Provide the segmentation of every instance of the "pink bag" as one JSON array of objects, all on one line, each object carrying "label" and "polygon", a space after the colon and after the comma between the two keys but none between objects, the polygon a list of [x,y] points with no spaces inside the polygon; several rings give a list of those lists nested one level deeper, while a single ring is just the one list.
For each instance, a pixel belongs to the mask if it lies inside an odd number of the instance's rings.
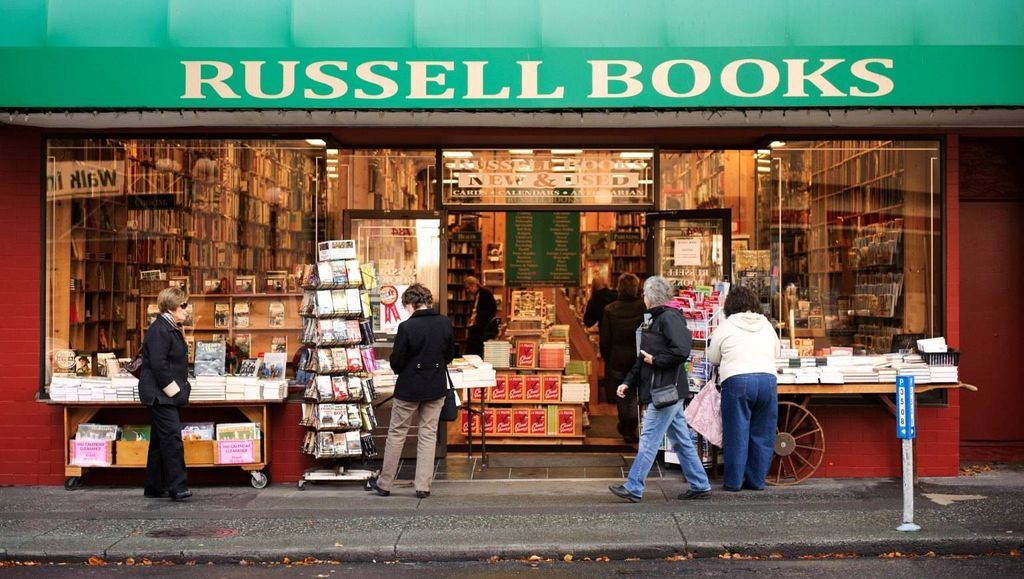
[{"label": "pink bag", "polygon": [[709,380],[701,390],[694,397],[684,411],[684,415],[688,425],[703,437],[711,444],[718,447],[722,447],[723,431],[721,408],[721,395],[717,389],[714,380]]}]

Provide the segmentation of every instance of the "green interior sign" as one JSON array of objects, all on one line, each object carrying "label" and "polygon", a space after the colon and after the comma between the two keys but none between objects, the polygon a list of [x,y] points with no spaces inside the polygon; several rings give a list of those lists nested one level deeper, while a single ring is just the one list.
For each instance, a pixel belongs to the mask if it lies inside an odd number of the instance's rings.
[{"label": "green interior sign", "polygon": [[506,216],[506,240],[505,245],[507,254],[506,277],[509,286],[538,284],[559,285],[578,285],[580,274],[580,215],[576,212],[508,212]]}]

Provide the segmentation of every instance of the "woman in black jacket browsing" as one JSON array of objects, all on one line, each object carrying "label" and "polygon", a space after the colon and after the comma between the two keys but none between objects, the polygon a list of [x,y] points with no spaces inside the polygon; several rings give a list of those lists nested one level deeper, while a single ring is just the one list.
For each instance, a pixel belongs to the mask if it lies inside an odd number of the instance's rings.
[{"label": "woman in black jacket browsing", "polygon": [[183,500],[193,496],[187,485],[179,408],[188,404],[191,387],[188,381],[188,351],[181,325],[187,317],[187,295],[179,287],[167,287],[157,296],[160,313],[146,331],[142,347],[143,362],[138,385],[141,402],[150,408],[151,426],[144,495],[150,498],[170,497],[174,500]]},{"label": "woman in black jacket browsing", "polygon": [[[641,405],[647,405],[642,425],[637,454],[624,485],[610,485],[609,490],[617,496],[636,503],[642,499],[646,478],[655,460],[659,446],[667,434],[672,450],[678,454],[682,471],[691,489],[677,497],[682,500],[706,498],[710,495],[710,483],[691,439],[686,421],[683,415],[683,405],[689,393],[688,380],[685,364],[689,357],[692,339],[684,317],[681,312],[669,304],[675,293],[671,285],[662,276],[653,276],[644,282],[644,299],[650,319],[642,328],[639,352],[632,368],[618,388],[617,395],[624,398],[629,390],[636,391]],[[675,384],[678,401],[669,406],[659,409],[652,403],[652,389]]]},{"label": "woman in black jacket browsing", "polygon": [[409,287],[402,295],[402,303],[411,316],[399,325],[393,350],[389,359],[392,369],[397,375],[391,418],[380,477],[370,481],[369,487],[382,497],[390,494],[407,434],[415,416],[419,415],[416,471],[414,485],[416,496],[420,498],[428,497],[434,466],[435,449],[439,419],[448,387],[447,366],[455,357],[455,347],[450,320],[432,308],[433,299],[429,289],[418,283]]}]

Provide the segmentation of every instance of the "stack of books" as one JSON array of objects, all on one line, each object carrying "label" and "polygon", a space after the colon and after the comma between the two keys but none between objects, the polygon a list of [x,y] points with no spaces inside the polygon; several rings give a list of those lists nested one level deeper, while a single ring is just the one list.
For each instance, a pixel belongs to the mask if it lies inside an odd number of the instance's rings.
[{"label": "stack of books", "polygon": [[220,376],[198,376],[192,380],[192,388],[190,396],[190,400],[195,401],[222,401],[226,400],[226,385],[225,378]]},{"label": "stack of books", "polygon": [[282,400],[287,397],[287,389],[288,385],[286,380],[278,379],[272,379],[268,380],[260,380],[261,394],[261,398],[265,400]]},{"label": "stack of books", "polygon": [[955,383],[959,382],[958,373],[958,367],[954,366],[930,366],[930,379],[932,383]]},{"label": "stack of books", "polygon": [[578,403],[589,402],[590,384],[579,376],[565,376],[562,381],[561,390],[561,402],[568,403]]},{"label": "stack of books", "polygon": [[484,348],[483,361],[491,364],[493,368],[505,369],[510,367],[510,361],[512,346],[510,342],[505,340],[492,340],[484,343]]},{"label": "stack of books", "polygon": [[539,350],[539,362],[538,367],[545,369],[564,369],[567,361],[568,355],[567,343],[555,342],[547,342],[541,344]]},{"label": "stack of books", "polygon": [[74,377],[65,377],[55,376],[51,379],[50,388],[50,397],[53,400],[68,401],[78,401],[80,382],[80,378]]},{"label": "stack of books", "polygon": [[110,379],[115,390],[116,395],[115,399],[119,401],[139,401],[138,384],[138,379],[133,376],[130,375],[126,376],[116,376]]},{"label": "stack of books", "polygon": [[79,394],[79,401],[95,401],[116,400],[116,393],[110,383],[109,379],[93,377],[82,377]]},{"label": "stack of books", "polygon": [[819,381],[822,384],[843,384],[845,380],[843,373],[837,366],[826,366],[820,368]]}]

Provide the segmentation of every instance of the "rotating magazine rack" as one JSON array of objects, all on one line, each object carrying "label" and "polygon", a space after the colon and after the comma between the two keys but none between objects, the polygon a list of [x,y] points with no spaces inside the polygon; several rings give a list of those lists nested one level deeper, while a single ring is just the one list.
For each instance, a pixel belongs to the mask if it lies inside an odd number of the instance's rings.
[{"label": "rotating magazine rack", "polygon": [[377,456],[378,452],[371,434],[376,425],[372,402],[377,396],[371,376],[376,367],[369,292],[375,285],[376,276],[371,265],[360,265],[357,258],[355,240],[335,240],[318,243],[318,264],[304,267],[302,283],[304,294],[300,312],[303,319],[302,343],[306,346],[304,360],[300,362],[306,385],[301,423],[307,430],[302,442],[302,452],[314,456],[321,464],[306,471],[297,483],[300,491],[310,482],[343,481],[366,481],[377,474],[372,470],[348,468],[347,463]]}]

